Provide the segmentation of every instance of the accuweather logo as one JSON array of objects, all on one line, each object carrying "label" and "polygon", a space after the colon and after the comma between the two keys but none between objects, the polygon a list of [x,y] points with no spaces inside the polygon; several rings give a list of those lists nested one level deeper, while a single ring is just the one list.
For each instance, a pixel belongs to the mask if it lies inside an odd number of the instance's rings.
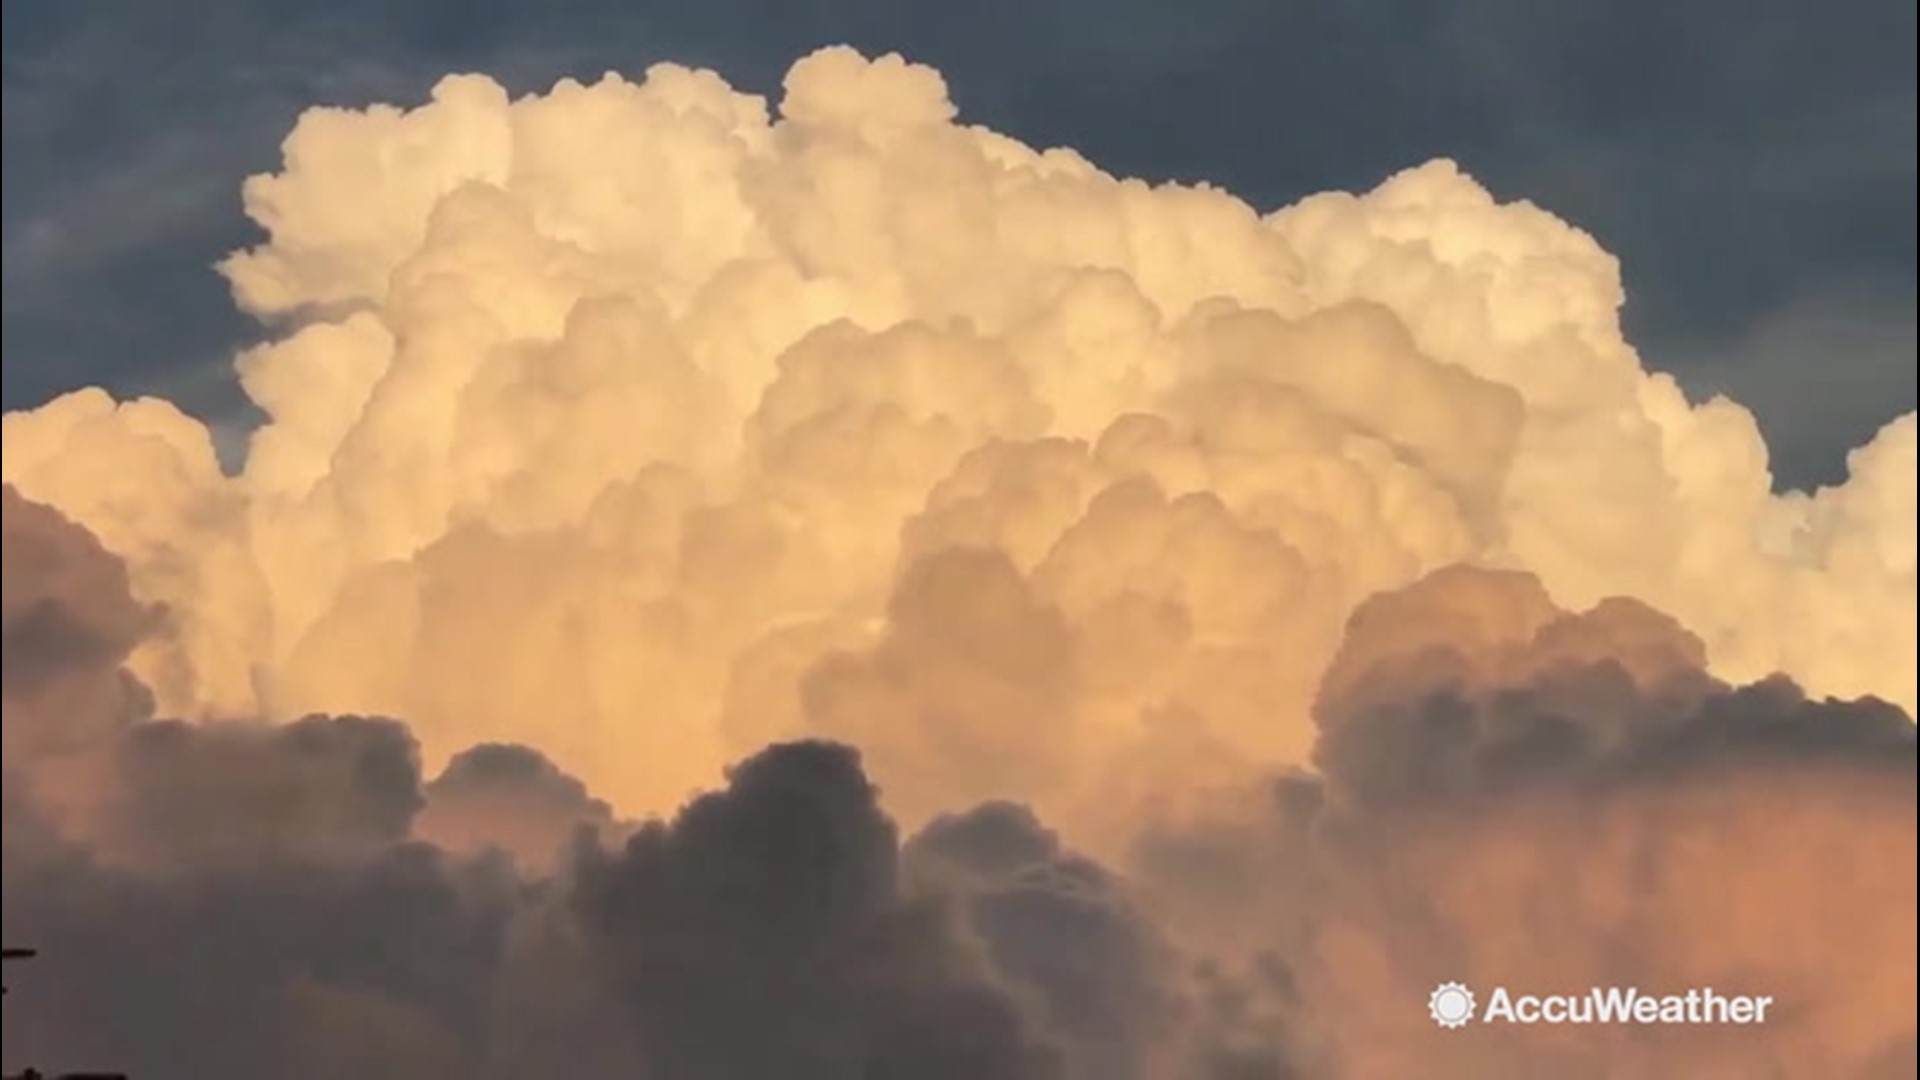
[{"label": "accuweather logo", "polygon": [[1476,1002],[1472,991],[1463,984],[1450,982],[1441,984],[1429,996],[1429,1012],[1435,1023],[1444,1028],[1459,1028],[1473,1018]]},{"label": "accuweather logo", "polygon": [[1445,982],[1429,994],[1428,1009],[1432,1020],[1442,1028],[1457,1029],[1476,1019],[1483,1023],[1552,1024],[1717,1024],[1749,1025],[1765,1023],[1772,996],[1725,995],[1708,986],[1677,994],[1651,995],[1632,987],[1595,987],[1580,995],[1513,994],[1504,986],[1493,989],[1482,1009],[1474,992],[1461,982]]}]

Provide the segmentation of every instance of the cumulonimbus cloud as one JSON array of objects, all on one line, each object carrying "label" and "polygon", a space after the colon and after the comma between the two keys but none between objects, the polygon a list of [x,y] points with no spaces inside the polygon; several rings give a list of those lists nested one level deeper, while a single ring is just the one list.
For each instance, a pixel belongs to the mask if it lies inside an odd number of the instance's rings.
[{"label": "cumulonimbus cloud", "polygon": [[[190,938],[216,951],[199,998],[135,978],[92,1005],[57,996],[27,1019],[47,1050],[212,1075],[506,1075],[565,1054],[585,1076],[938,1076],[1481,1076],[1617,1060],[1612,1075],[1898,1070],[1913,1054],[1912,940],[1915,662],[1915,419],[1902,416],[1854,454],[1844,486],[1774,495],[1753,418],[1725,399],[1692,405],[1621,338],[1619,269],[1592,238],[1530,204],[1500,203],[1447,161],[1263,215],[1213,187],[1147,186],[959,122],[936,72],[833,48],[795,65],[777,114],[712,74],[671,66],[513,101],[486,78],[449,78],[420,109],[312,110],[288,137],[284,170],[248,181],[245,205],[268,239],[223,264],[239,304],[284,330],[238,360],[241,382],[268,416],[237,473],[219,469],[206,427],[164,402],[81,391],[5,418],[7,919],[91,972]],[[1441,1033],[1421,1026],[1432,982],[1759,980],[1794,1007],[1753,1042]],[[412,933],[401,956],[366,944]]]}]

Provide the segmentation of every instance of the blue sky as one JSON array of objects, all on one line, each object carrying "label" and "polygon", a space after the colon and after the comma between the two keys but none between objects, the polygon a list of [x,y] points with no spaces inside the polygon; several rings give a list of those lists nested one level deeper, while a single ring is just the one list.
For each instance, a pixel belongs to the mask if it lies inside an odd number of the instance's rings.
[{"label": "blue sky", "polygon": [[228,426],[246,422],[228,358],[262,332],[235,313],[211,263],[254,237],[238,206],[241,178],[276,165],[279,141],[306,104],[414,103],[446,71],[485,70],[518,91],[544,89],[560,76],[639,71],[663,58],[717,68],[738,87],[772,94],[791,60],[825,43],[904,53],[943,70],[964,116],[1040,145],[1074,145],[1112,172],[1221,184],[1266,210],[1316,190],[1366,188],[1400,167],[1451,155],[1503,197],[1527,197],[1595,233],[1625,264],[1629,331],[1651,365],[1676,371],[1695,395],[1724,390],[1755,408],[1773,444],[1780,480],[1798,486],[1837,478],[1845,450],[1915,403],[1915,5],[1909,0],[1637,0],[1581,5],[1502,0],[1440,5],[1423,0],[1252,0],[925,4],[883,0],[511,3],[501,0],[311,4],[11,0],[4,7],[4,405],[20,409],[82,384],[166,395]]}]

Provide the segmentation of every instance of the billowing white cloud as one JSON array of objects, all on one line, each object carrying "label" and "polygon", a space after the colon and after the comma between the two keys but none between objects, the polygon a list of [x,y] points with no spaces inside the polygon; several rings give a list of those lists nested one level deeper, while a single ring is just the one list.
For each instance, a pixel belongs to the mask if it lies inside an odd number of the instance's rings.
[{"label": "billowing white cloud", "polygon": [[1590,236],[1530,204],[1498,202],[1449,161],[1409,169],[1364,195],[1323,194],[1265,216],[1223,191],[1113,178],[1068,149],[1040,151],[958,121],[941,77],[926,67],[829,48],[794,65],[777,110],[708,73],[670,65],[515,100],[484,76],[449,77],[423,107],[309,111],[286,141],[283,170],[248,181],[245,204],[268,240],[223,264],[241,306],[293,328],[239,358],[243,386],[269,416],[237,476],[220,474],[206,429],[165,403],[83,391],[4,419],[5,479],[84,525],[127,561],[136,595],[171,615],[132,661],[166,713],[196,718],[367,711],[408,717],[435,763],[479,740],[537,746],[625,813],[664,810],[770,736],[857,735],[891,804],[915,816],[962,799],[1010,795],[1094,818],[1108,784],[1163,793],[1202,757],[1230,773],[1305,761],[1315,736],[1308,709],[1356,604],[1456,562],[1534,573],[1553,601],[1576,608],[1628,594],[1669,613],[1703,642],[1707,669],[1735,682],[1783,671],[1814,692],[1915,705],[1914,418],[1901,417],[1855,453],[1847,485],[1810,494],[1771,495],[1764,441],[1747,411],[1722,399],[1694,406],[1621,337],[1619,267]]}]

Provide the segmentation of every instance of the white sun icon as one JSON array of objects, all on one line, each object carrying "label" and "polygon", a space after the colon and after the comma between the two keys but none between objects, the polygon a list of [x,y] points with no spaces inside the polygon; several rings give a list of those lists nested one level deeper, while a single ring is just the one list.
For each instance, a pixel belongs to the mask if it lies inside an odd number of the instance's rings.
[{"label": "white sun icon", "polygon": [[1475,996],[1468,987],[1458,982],[1441,983],[1429,996],[1429,1012],[1435,1023],[1444,1028],[1453,1029],[1464,1026],[1475,1014]]}]

